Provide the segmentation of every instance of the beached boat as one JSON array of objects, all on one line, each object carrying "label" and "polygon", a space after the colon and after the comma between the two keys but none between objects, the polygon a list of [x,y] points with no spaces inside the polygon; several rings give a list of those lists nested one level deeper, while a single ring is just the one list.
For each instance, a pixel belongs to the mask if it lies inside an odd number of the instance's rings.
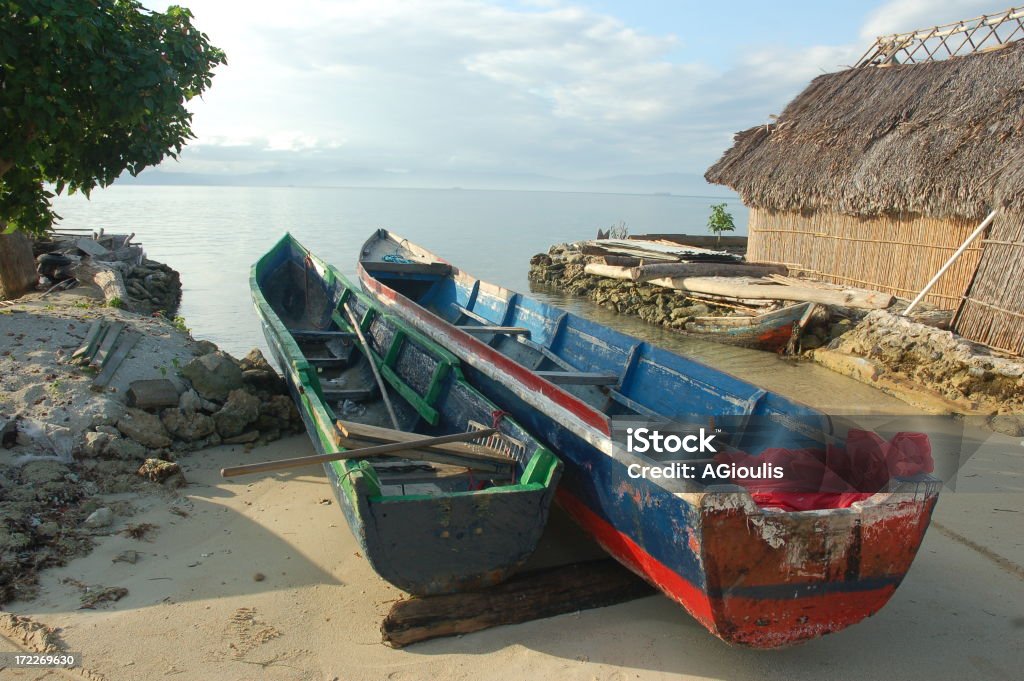
[{"label": "beached boat", "polygon": [[[900,434],[890,442],[851,428],[847,434],[820,412],[706,366],[504,288],[478,280],[403,238],[380,229],[364,244],[359,263],[360,282],[382,304],[461,358],[467,379],[538,436],[562,458],[565,468],[558,500],[613,556],[684,606],[708,630],[728,642],[764,648],[788,645],[842,629],[878,611],[887,602],[911,565],[929,523],[941,483],[931,475],[930,443],[922,434]],[[713,463],[782,463],[789,480],[756,484],[735,471],[700,479],[637,477],[641,472],[687,460],[673,455],[656,457],[631,451],[620,428],[624,423],[661,422],[707,426],[721,441]]]},{"label": "beached boat", "polygon": [[[419,595],[445,593],[488,586],[506,578],[531,555],[543,531],[562,467],[557,458],[510,417],[492,425],[497,408],[463,380],[457,359],[397,319],[381,313],[361,291],[287,235],[253,266],[250,281],[253,299],[272,352],[289,385],[312,442],[321,454],[344,451],[346,445],[397,440],[395,431],[353,422],[372,421],[373,406],[360,419],[361,405],[377,392],[369,361],[377,362],[402,430],[429,437],[494,427],[498,431],[478,444],[453,444],[429,451],[405,452],[406,459],[384,458],[336,460],[323,464],[339,503],[366,557],[380,576],[401,589]],[[357,318],[373,358],[361,353],[357,334],[346,320],[346,306]]]},{"label": "beached boat", "polygon": [[795,326],[804,317],[812,303],[803,303],[764,313],[747,316],[742,315],[713,317],[714,316],[695,317],[684,325],[682,331],[687,334],[726,344],[775,352],[780,352],[786,347],[793,335]]}]

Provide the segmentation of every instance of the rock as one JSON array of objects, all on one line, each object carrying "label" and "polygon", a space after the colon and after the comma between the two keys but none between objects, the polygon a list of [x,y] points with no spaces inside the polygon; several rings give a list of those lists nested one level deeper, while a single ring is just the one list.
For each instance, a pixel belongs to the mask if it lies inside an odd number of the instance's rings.
[{"label": "rock", "polygon": [[111,439],[106,448],[104,453],[107,458],[114,458],[129,461],[141,460],[145,458],[147,454],[147,449],[141,444],[133,440],[117,437]]},{"label": "rock", "polygon": [[93,512],[84,520],[83,525],[88,528],[100,528],[108,526],[112,523],[114,516],[113,512],[110,508],[102,507]]},{"label": "rock", "polygon": [[185,484],[185,480],[179,465],[176,463],[160,459],[152,458],[148,458],[137,471],[138,475],[150,481],[168,484],[170,486],[181,486]]},{"label": "rock", "polygon": [[178,390],[174,383],[167,379],[155,379],[153,380],[141,380],[132,382],[129,386],[127,397],[129,406],[136,407],[140,409],[156,409],[178,405],[179,397]]},{"label": "rock", "polygon": [[186,442],[191,442],[203,439],[215,431],[216,426],[213,418],[198,411],[193,411],[188,415],[177,408],[163,410],[161,420],[168,431],[175,437]]},{"label": "rock", "polygon": [[125,436],[151,449],[166,447],[170,446],[172,441],[161,421],[158,417],[138,409],[130,408],[125,413],[117,422],[117,428]]},{"label": "rock", "polygon": [[231,437],[227,437],[222,440],[222,443],[226,445],[243,444],[253,442],[259,439],[260,435],[259,431],[255,430],[250,430],[239,435]]},{"label": "rock", "polygon": [[286,385],[283,378],[273,370],[251,369],[243,370],[243,379],[246,387],[254,391],[261,391],[269,393],[283,393],[286,389]]},{"label": "rock", "polygon": [[261,416],[266,416],[271,417],[277,420],[279,425],[287,425],[287,423],[298,418],[298,414],[293,402],[288,396],[282,395],[275,395],[262,403],[260,409]]},{"label": "rock", "polygon": [[195,390],[189,389],[180,395],[178,402],[178,409],[185,415],[189,415],[193,414],[201,409],[203,401]]},{"label": "rock", "polygon": [[252,370],[257,370],[274,372],[274,369],[262,353],[258,348],[254,348],[244,357],[239,362],[239,366],[243,371]]},{"label": "rock", "polygon": [[816,349],[822,347],[824,343],[824,340],[816,334],[810,333],[801,337],[800,341],[800,345],[803,351]]},{"label": "rock", "polygon": [[[109,443],[115,436],[105,432],[86,432],[79,450],[82,456],[91,458],[95,458],[103,456]],[[115,432],[119,433],[115,428]]]},{"label": "rock", "polygon": [[198,394],[205,399],[222,401],[227,398],[230,392],[243,386],[243,376],[241,368],[225,353],[218,351],[197,358],[185,365],[181,372],[183,376],[189,380]]},{"label": "rock", "polygon": [[99,425],[94,428],[97,433],[104,433],[109,434],[115,436],[120,436],[120,431],[117,430],[116,426],[110,425]]},{"label": "rock", "polygon": [[235,390],[231,391],[223,408],[214,415],[217,433],[223,438],[230,438],[241,434],[249,424],[258,419],[260,403],[259,399],[243,390]]},{"label": "rock", "polygon": [[994,431],[1012,437],[1024,437],[1024,415],[1017,415],[1004,414],[993,416],[989,421],[989,427]]},{"label": "rock", "polygon": [[204,356],[218,351],[217,345],[207,340],[197,340],[192,348],[197,356]]}]

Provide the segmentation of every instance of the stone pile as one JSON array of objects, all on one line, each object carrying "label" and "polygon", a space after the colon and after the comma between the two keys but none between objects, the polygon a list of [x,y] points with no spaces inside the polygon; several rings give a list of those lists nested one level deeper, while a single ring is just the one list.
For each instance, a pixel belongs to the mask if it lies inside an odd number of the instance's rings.
[{"label": "stone pile", "polygon": [[868,359],[888,371],[931,389],[953,401],[969,401],[979,404],[984,409],[1013,417],[1000,419],[992,424],[1001,431],[1016,436],[1024,435],[1024,419],[1016,415],[1024,414],[1024,362],[1019,358],[1001,357],[948,331],[917,323],[898,315],[880,310],[869,313],[857,326],[830,345],[829,349]]},{"label": "stone pile", "polygon": [[141,265],[131,266],[123,275],[125,286],[130,298],[129,306],[133,311],[147,314],[161,310],[165,316],[172,317],[176,314],[181,298],[182,287],[179,273],[167,265],[153,260],[144,259]]},{"label": "stone pile", "polygon": [[255,446],[278,439],[284,434],[302,431],[302,423],[284,382],[258,350],[254,349],[243,360],[238,360],[206,343],[201,342],[196,345],[204,352],[181,368],[182,389],[164,390],[161,394],[170,393],[170,404],[160,402],[125,408],[119,413],[105,413],[84,436],[75,451],[85,470],[100,474],[96,478],[99,483],[112,480],[108,474],[137,468],[140,476],[156,481],[172,480],[175,485],[184,483],[183,477],[152,473],[164,462],[172,462],[178,454],[223,444]]},{"label": "stone pile", "polygon": [[[649,323],[680,331],[697,317],[712,317],[736,315],[736,309],[728,304],[716,304],[715,299],[698,297],[689,293],[647,284],[585,274],[584,268],[588,262],[602,260],[598,257],[584,255],[574,244],[559,244],[551,247],[547,253],[534,255],[530,260],[529,281],[546,285],[568,294],[588,297],[598,304],[622,314],[634,315]],[[848,327],[831,325],[826,315],[814,318],[804,331],[801,342],[804,351],[819,347],[832,338],[831,333],[843,333]],[[758,308],[758,313],[767,312],[783,307],[782,303],[768,301],[767,305]]]}]

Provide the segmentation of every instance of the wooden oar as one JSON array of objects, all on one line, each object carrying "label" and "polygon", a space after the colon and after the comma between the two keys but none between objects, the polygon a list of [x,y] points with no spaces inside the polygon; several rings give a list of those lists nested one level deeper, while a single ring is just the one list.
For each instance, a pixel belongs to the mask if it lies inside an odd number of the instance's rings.
[{"label": "wooden oar", "polygon": [[[222,477],[231,477],[253,473],[273,471],[329,462],[338,460],[367,458],[385,455],[395,455],[399,453],[452,442],[463,442],[485,438],[497,432],[495,429],[478,430],[405,442],[398,442],[369,447],[365,447],[330,453],[250,464],[220,469]],[[492,457],[486,457],[486,461],[492,461]]]},{"label": "wooden oar", "polygon": [[386,386],[381,376],[374,360],[373,354],[357,320],[346,301],[342,303],[343,308],[362,347],[364,355],[368,361],[375,379],[381,392],[382,397],[390,418],[392,424],[395,429],[400,429],[399,424],[388,395]]}]

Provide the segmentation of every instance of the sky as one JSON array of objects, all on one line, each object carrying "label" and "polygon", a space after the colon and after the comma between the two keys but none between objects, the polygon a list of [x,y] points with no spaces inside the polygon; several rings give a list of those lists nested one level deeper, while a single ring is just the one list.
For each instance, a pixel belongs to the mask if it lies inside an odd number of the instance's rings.
[{"label": "sky", "polygon": [[[991,0],[892,0],[757,2],[562,0],[288,0],[177,0],[193,11],[196,25],[227,53],[228,65],[217,68],[211,90],[191,104],[195,137],[180,158],[143,172],[142,181],[359,186],[415,186],[693,192],[702,188],[701,174],[730,146],[734,132],[765,123],[818,74],[840,70],[856,62],[877,35],[926,27],[1005,9]],[[161,10],[171,3],[147,2],[149,8]]]}]

